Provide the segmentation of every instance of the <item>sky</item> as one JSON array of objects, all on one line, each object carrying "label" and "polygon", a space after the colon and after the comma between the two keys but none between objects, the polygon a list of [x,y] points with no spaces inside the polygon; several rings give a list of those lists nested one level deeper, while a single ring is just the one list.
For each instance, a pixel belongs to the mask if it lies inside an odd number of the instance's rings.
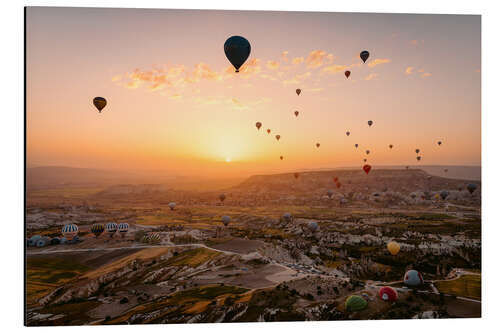
[{"label": "sky", "polygon": [[[224,11],[29,7],[26,14],[27,164],[160,172],[190,176],[229,177],[310,169],[362,166],[366,157],[370,165],[481,165],[481,17],[469,15],[364,14],[342,13]],[[235,73],[223,50],[224,41],[232,35],[244,36],[252,46],[251,55],[239,73]],[[99,114],[91,102],[95,96],[105,97],[109,105]],[[371,53],[364,65],[359,56],[364,49]],[[417,163],[417,147],[423,159]],[[346,70],[352,71],[348,79],[343,75]],[[259,131],[255,126],[256,122],[263,123]]]}]

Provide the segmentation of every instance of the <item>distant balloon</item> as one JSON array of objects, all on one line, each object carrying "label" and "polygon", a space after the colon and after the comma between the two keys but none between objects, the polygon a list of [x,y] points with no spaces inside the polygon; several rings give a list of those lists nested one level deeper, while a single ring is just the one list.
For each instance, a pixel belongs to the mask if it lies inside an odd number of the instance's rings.
[{"label": "distant balloon", "polygon": [[347,130],[346,135],[349,136],[350,134],[349,130],[348,132]]},{"label": "distant balloon", "polygon": [[174,210],[176,206],[176,203],[174,202],[170,202],[168,205],[168,207],[172,210]]},{"label": "distant balloon", "polygon": [[424,281],[422,276],[418,271],[414,270],[410,270],[405,273],[403,282],[407,285],[412,286],[417,286],[423,284]]},{"label": "distant balloon", "polygon": [[351,72],[347,70],[346,72],[345,70],[345,74],[346,78],[350,78],[349,77],[351,74]]},{"label": "distant balloon", "polygon": [[62,229],[62,233],[64,237],[68,240],[72,240],[78,233],[78,226],[75,224],[66,224]]},{"label": "distant balloon", "polygon": [[267,133],[270,134],[271,133],[271,129],[267,129]]},{"label": "distant balloon", "polygon": [[363,166],[363,169],[366,174],[368,174],[370,172],[371,168],[371,166],[367,164]]},{"label": "distant balloon", "polygon": [[363,160],[366,164],[367,160],[365,157]]},{"label": "distant balloon", "polygon": [[288,213],[284,213],[283,215],[283,219],[287,222],[291,222],[293,218],[292,214]]},{"label": "distant balloon", "polygon": [[299,114],[299,111],[295,111],[294,113],[297,118]]},{"label": "distant balloon", "polygon": [[301,91],[301,89],[296,89],[296,94],[299,95],[300,95]]},{"label": "distant balloon", "polygon": [[225,198],[226,200],[226,195],[223,193],[219,195],[219,200],[222,202],[224,202]]},{"label": "distant balloon", "polygon": [[444,169],[444,172],[447,173],[448,171],[448,169]]},{"label": "distant balloon", "polygon": [[243,65],[250,55],[251,49],[250,43],[244,37],[238,36],[233,36],[228,38],[224,44],[224,51],[227,57],[230,62],[235,68],[237,73],[238,73],[241,66]]},{"label": "distant balloon", "polygon": [[418,155],[420,151],[420,149],[417,149],[415,151]]},{"label": "distant balloon", "polygon": [[447,196],[448,198],[449,192],[445,190],[444,190],[440,192],[440,196],[442,200],[446,200]]},{"label": "distant balloon", "polygon": [[316,147],[319,148],[320,147],[320,143],[316,143]]},{"label": "distant balloon", "polygon": [[477,188],[477,185],[473,183],[471,183],[467,185],[467,189],[471,195],[472,195]]},{"label": "distant balloon", "polygon": [[363,63],[366,63],[366,61],[369,57],[369,55],[370,55],[368,51],[364,50],[366,51],[362,51],[360,54],[360,58],[362,59]]},{"label": "distant balloon", "polygon": [[262,123],[260,122],[256,122],[255,126],[256,126],[259,131],[262,125]]},{"label": "distant balloon", "polygon": [[112,222],[108,223],[107,223],[105,227],[106,233],[109,234],[110,238],[115,234],[118,228],[118,225],[116,223]]},{"label": "distant balloon", "polygon": [[298,173],[294,173],[294,177],[297,179],[298,179],[300,174]]},{"label": "distant balloon", "polygon": [[283,156],[280,156],[280,160],[283,160]]},{"label": "distant balloon", "polygon": [[370,150],[366,150],[366,151],[367,156],[370,152]]},{"label": "distant balloon", "polygon": [[440,146],[442,143],[443,142],[439,141],[436,143]]},{"label": "distant balloon", "polygon": [[333,181],[334,179],[334,182],[338,182],[338,177],[334,177]]},{"label": "distant balloon", "polygon": [[333,190],[328,190],[327,192],[327,196],[331,199],[334,193]]},{"label": "distant balloon", "polygon": [[391,145],[390,143],[389,148],[392,149],[393,147],[392,143]]},{"label": "distant balloon", "polygon": [[129,224],[124,222],[119,224],[118,225],[118,232],[121,234],[122,238],[126,236],[124,235],[128,232],[129,228]]},{"label": "distant balloon", "polygon": [[277,135],[275,136],[278,141],[280,140],[280,135]]},{"label": "distant balloon", "polygon": [[379,291],[379,296],[382,300],[392,302],[396,301],[398,297],[397,291],[394,289],[388,286],[383,286],[385,287],[381,287]]},{"label": "distant balloon", "polygon": [[308,225],[308,228],[313,232],[315,232],[318,228],[318,224],[314,221],[310,221]]},{"label": "distant balloon", "polygon": [[105,98],[101,97],[95,97],[93,100],[94,107],[95,106],[98,110],[100,114],[101,112],[107,104],[107,102]]},{"label": "distant balloon", "polygon": [[358,149],[358,144],[357,143],[354,145],[356,149],[357,147]]},{"label": "distant balloon", "polygon": [[341,183],[340,182],[336,182],[336,187],[339,188],[341,187]]},{"label": "distant balloon", "polygon": [[419,162],[421,160],[421,156],[417,156],[416,158]]},{"label": "distant balloon", "polygon": [[224,225],[225,226],[227,227],[231,220],[231,218],[230,217],[225,215],[226,216],[222,216],[221,220]]},{"label": "distant balloon", "polygon": [[393,241],[392,241],[388,243],[387,246],[388,251],[393,255],[397,255],[398,254],[400,250],[400,246],[397,242]]},{"label": "distant balloon", "polygon": [[373,121],[371,120],[370,120],[367,122],[370,127],[373,125]]},{"label": "distant balloon", "polygon": [[104,228],[105,229],[103,224],[97,223],[98,224],[93,224],[91,227],[91,231],[96,237],[97,238],[104,232]]}]

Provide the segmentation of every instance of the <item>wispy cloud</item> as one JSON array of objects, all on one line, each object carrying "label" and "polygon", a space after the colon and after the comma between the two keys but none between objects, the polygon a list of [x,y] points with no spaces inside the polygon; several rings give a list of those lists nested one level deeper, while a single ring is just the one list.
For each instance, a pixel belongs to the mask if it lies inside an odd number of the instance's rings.
[{"label": "wispy cloud", "polygon": [[375,59],[369,63],[368,65],[371,69],[372,68],[376,66],[382,64],[389,63],[392,61],[389,59]]},{"label": "wispy cloud", "polygon": [[313,69],[316,68],[320,67],[326,63],[327,64],[333,62],[333,55],[326,52],[322,50],[313,50],[315,51],[311,51],[305,61],[308,67]]},{"label": "wispy cloud", "polygon": [[370,81],[368,80],[373,80],[377,78],[378,76],[378,74],[376,73],[372,73],[370,74],[363,79]]},{"label": "wispy cloud", "polygon": [[278,69],[280,65],[279,62],[273,61],[269,60],[271,61],[267,61],[267,68],[273,70],[274,70]]},{"label": "wispy cloud", "polygon": [[294,59],[293,57],[292,64],[297,65],[298,65],[304,62],[304,57],[295,57]]},{"label": "wispy cloud", "polygon": [[325,72],[332,73],[336,73],[345,71],[348,67],[348,66],[343,65],[339,65],[333,64],[335,65],[329,65],[331,66],[324,67],[322,71]]},{"label": "wispy cloud", "polygon": [[433,74],[426,72],[422,74],[421,75],[422,78],[433,76],[431,75]]},{"label": "wispy cloud", "polygon": [[406,75],[410,75],[414,73],[413,72],[415,68],[411,66],[410,66],[406,68],[405,73]]}]

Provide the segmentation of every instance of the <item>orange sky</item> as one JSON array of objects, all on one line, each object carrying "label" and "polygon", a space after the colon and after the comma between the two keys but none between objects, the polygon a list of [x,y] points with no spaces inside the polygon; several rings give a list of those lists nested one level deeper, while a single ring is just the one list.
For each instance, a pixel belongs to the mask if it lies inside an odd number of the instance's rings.
[{"label": "orange sky", "polygon": [[[361,165],[367,148],[371,151],[368,160],[373,165],[416,164],[414,148],[421,148],[422,164],[481,165],[480,95],[480,16],[198,11],[121,9],[29,8],[27,13],[27,157],[29,165],[55,165],[115,169],[151,170],[186,175],[229,176],[319,168]],[[232,35],[244,35],[252,44],[252,53],[241,73],[235,75],[223,52],[223,42]],[[104,96],[109,105],[99,115],[91,103],[94,96]],[[372,54],[365,65],[359,58],[359,52],[366,49]],[[343,73],[347,68],[353,73],[348,80]],[[264,124],[259,132],[255,127],[257,120]],[[303,89],[300,97],[295,94],[295,88]],[[375,123],[370,129],[366,123],[370,119]],[[295,109],[301,113],[297,118],[292,114]],[[275,134],[282,135],[278,143]],[[435,143],[443,140],[441,148]]]}]

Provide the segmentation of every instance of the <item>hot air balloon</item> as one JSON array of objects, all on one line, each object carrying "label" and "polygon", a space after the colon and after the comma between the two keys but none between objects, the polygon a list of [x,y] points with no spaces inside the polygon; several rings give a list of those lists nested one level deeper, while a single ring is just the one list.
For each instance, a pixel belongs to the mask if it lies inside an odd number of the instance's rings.
[{"label": "hot air balloon", "polygon": [[333,178],[334,182],[338,182],[338,177],[335,177]]},{"label": "hot air balloon", "polygon": [[227,227],[231,220],[231,218],[230,217],[225,215],[226,216],[222,216],[221,219],[221,220],[225,227]]},{"label": "hot air balloon", "polygon": [[371,120],[370,120],[367,122],[370,127],[373,125],[373,121]]},{"label": "hot air balloon", "polygon": [[280,135],[277,135],[275,136],[278,141],[280,140]]},{"label": "hot air balloon", "polygon": [[406,285],[413,286],[417,286],[423,284],[424,281],[422,276],[418,271],[414,270],[410,270],[406,272],[404,276],[404,280],[403,280]]},{"label": "hot air balloon", "polygon": [[296,89],[296,94],[299,96],[301,92],[301,89]]},{"label": "hot air balloon", "polygon": [[29,238],[28,242],[28,246],[36,246],[36,242],[40,239],[41,239],[42,236],[40,235],[33,235],[33,236]]},{"label": "hot air balloon", "polygon": [[389,252],[393,255],[397,255],[398,254],[400,250],[400,246],[397,242],[393,241],[391,241],[387,244],[387,248]]},{"label": "hot air balloon", "polygon": [[155,244],[159,244],[161,242],[161,238],[159,233],[155,232],[153,232],[146,236],[146,242],[154,245]]},{"label": "hot air balloon", "polygon": [[105,229],[103,224],[97,223],[98,224],[93,224],[91,227],[91,231],[95,236],[97,238],[104,232],[104,228]]},{"label": "hot air balloon", "polygon": [[320,147],[320,143],[316,143],[316,147],[319,148]]},{"label": "hot air balloon", "polygon": [[283,160],[283,156],[280,156],[280,160]]},{"label": "hot air balloon", "polygon": [[404,167],[406,168],[407,171],[409,168],[409,166]]},{"label": "hot air balloon", "polygon": [[473,183],[471,183],[467,185],[467,189],[471,195],[472,195],[477,188],[477,185]]},{"label": "hot air balloon", "polygon": [[385,286],[379,289],[379,297],[383,300],[392,302],[397,300],[398,296],[397,291],[391,287]]},{"label": "hot air balloon", "polygon": [[172,210],[174,210],[176,206],[176,203],[174,202],[170,202],[168,205],[168,207]]},{"label": "hot air balloon", "polygon": [[420,151],[420,149],[417,149],[415,151],[418,155]]},{"label": "hot air balloon", "polygon": [[346,299],[345,306],[346,311],[351,312],[355,312],[363,310],[367,307],[368,303],[367,302],[363,297],[356,295],[351,295]]},{"label": "hot air balloon", "polygon": [[416,158],[419,162],[421,160],[421,156],[417,156]]},{"label": "hot air balloon", "polygon": [[358,149],[358,144],[357,143],[354,145],[356,149],[357,147]]},{"label": "hot air balloon", "polygon": [[370,172],[371,168],[371,166],[367,164],[363,166],[363,169],[366,174],[368,174]]},{"label": "hot air balloon", "polygon": [[310,231],[315,232],[318,228],[318,224],[314,221],[310,221],[308,224],[308,227]]},{"label": "hot air balloon", "polygon": [[116,232],[118,228],[118,225],[116,223],[112,222],[106,224],[105,229],[106,233],[109,234],[109,235],[111,239]]},{"label": "hot air balloon", "polygon": [[366,51],[362,51],[360,54],[360,58],[362,59],[363,63],[366,63],[366,61],[369,57],[369,52],[365,50]]},{"label": "hot air balloon", "polygon": [[287,222],[291,222],[293,218],[293,216],[289,213],[284,213],[283,215],[283,219]]},{"label": "hot air balloon", "polygon": [[129,229],[129,224],[124,222],[119,224],[118,225],[118,231],[121,235],[123,239],[124,238]]},{"label": "hot air balloon", "polygon": [[297,180],[299,177],[299,173],[294,173],[294,176]]},{"label": "hot air balloon", "polygon": [[391,145],[390,143],[389,148],[392,149],[393,147],[392,143]]},{"label": "hot air balloon", "polygon": [[461,187],[463,186],[459,186],[458,189],[459,192],[461,192],[463,188]]},{"label": "hot air balloon", "polygon": [[56,237],[55,237],[51,239],[50,244],[51,245],[56,245],[60,244],[60,238]]},{"label": "hot air balloon", "polygon": [[271,129],[267,129],[267,133],[270,134],[271,133]]},{"label": "hot air balloon", "polygon": [[225,198],[226,200],[226,195],[223,193],[219,195],[219,200],[222,202],[224,202]]},{"label": "hot air balloon", "polygon": [[295,111],[294,113],[297,118],[299,114],[299,111]]},{"label": "hot air balloon", "polygon": [[243,65],[250,55],[251,49],[250,43],[244,37],[238,36],[233,36],[228,38],[224,44],[224,51],[229,61],[235,68],[237,74],[241,66]]},{"label": "hot air balloon", "polygon": [[350,134],[349,130],[348,132],[347,130],[346,135],[349,136]]},{"label": "hot air balloon", "polygon": [[442,143],[443,142],[439,141],[436,143],[440,146]]},{"label": "hot air balloon", "polygon": [[255,126],[256,126],[259,131],[262,125],[262,123],[260,122],[256,122]]},{"label": "hot air balloon", "polygon": [[366,164],[367,160],[365,157],[363,160]]},{"label": "hot air balloon", "polygon": [[336,182],[336,187],[339,188],[341,187],[341,183],[340,182]]},{"label": "hot air balloon", "polygon": [[447,173],[448,171],[448,169],[444,169],[444,172]]},{"label": "hot air balloon", "polygon": [[328,190],[327,192],[327,196],[331,199],[334,193],[333,190]]},{"label": "hot air balloon", "polygon": [[440,192],[440,196],[442,200],[446,200],[447,196],[448,198],[449,192],[445,190],[444,190]]},{"label": "hot air balloon", "polygon": [[345,70],[345,74],[346,78],[350,78],[349,77],[351,73],[351,72],[347,70],[346,72]]},{"label": "hot air balloon", "polygon": [[366,151],[367,156],[370,152],[370,150],[366,150]]},{"label": "hot air balloon", "polygon": [[62,229],[62,233],[65,238],[70,241],[78,234],[78,229],[77,225],[73,224],[66,224]]},{"label": "hot air balloon", "polygon": [[105,98],[101,97],[95,97],[93,100],[93,104],[98,110],[100,114],[101,112],[107,104],[107,102]]}]

